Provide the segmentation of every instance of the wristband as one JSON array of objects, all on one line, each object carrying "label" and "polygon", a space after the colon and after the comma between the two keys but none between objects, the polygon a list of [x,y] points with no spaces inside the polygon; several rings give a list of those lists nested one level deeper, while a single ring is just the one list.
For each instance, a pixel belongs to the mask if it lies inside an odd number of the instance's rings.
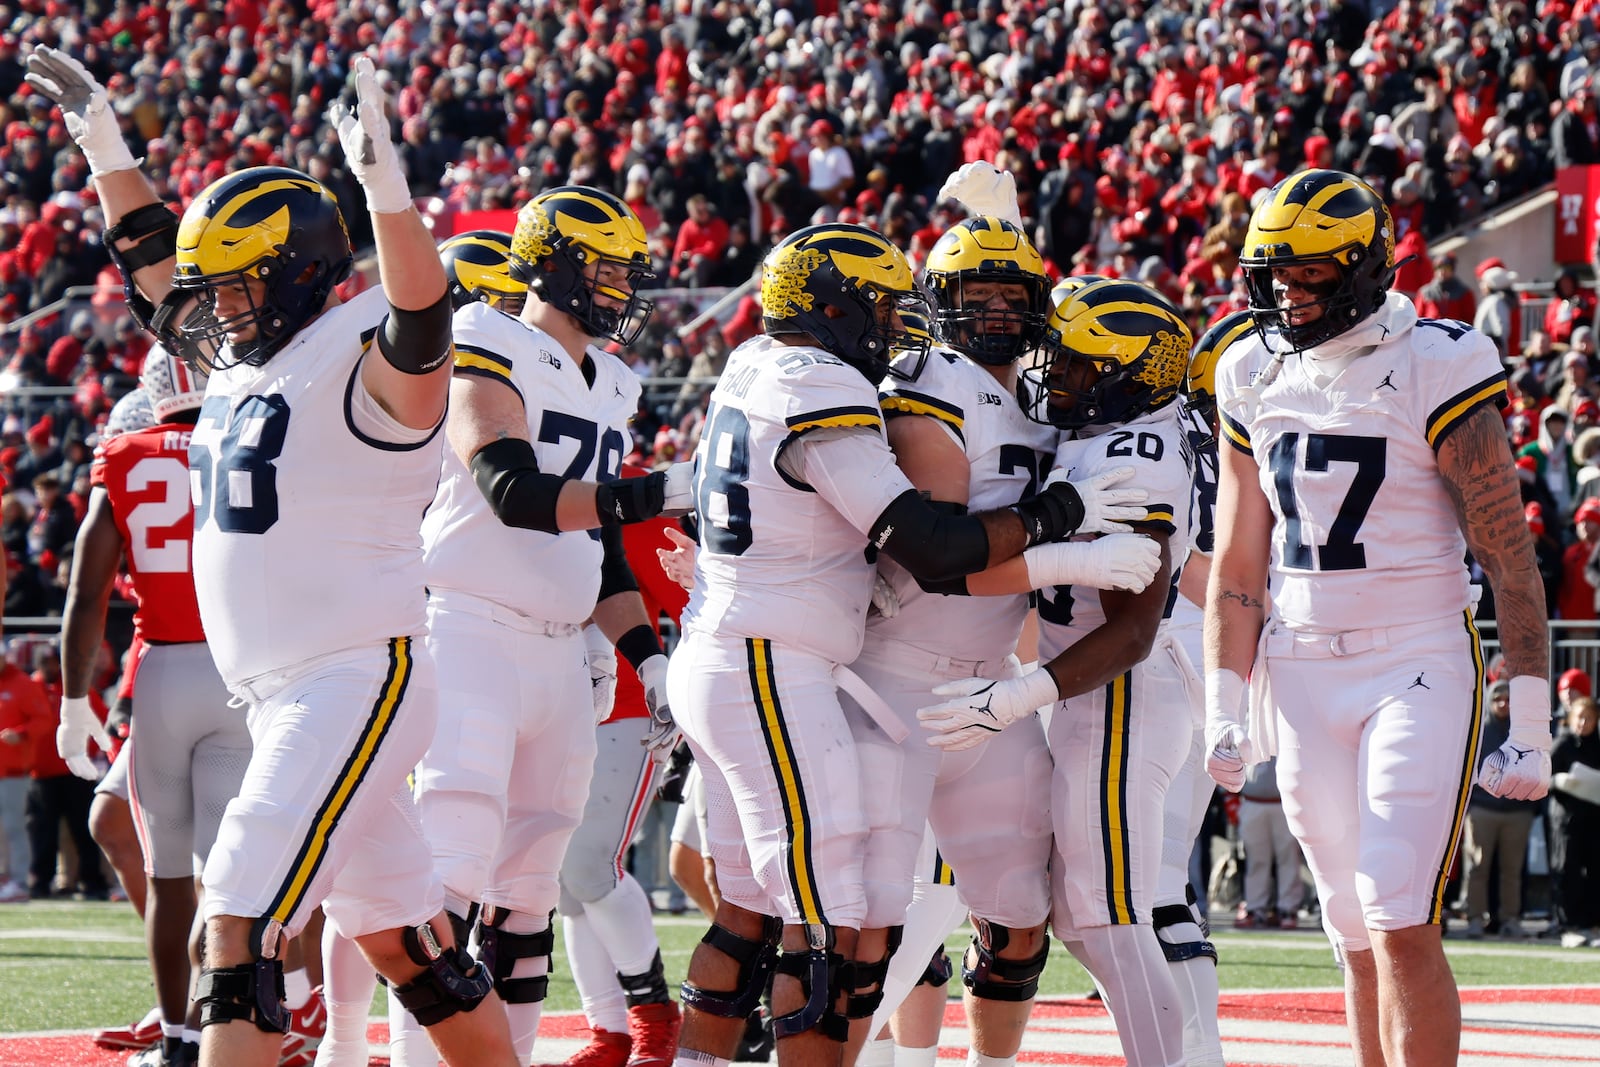
[{"label": "wristband", "polygon": [[1242,725],[1243,719],[1241,713],[1244,701],[1245,683],[1238,673],[1230,669],[1216,668],[1205,672],[1205,705],[1209,719],[1213,711],[1225,716],[1227,721]]},{"label": "wristband", "polygon": [[637,672],[644,661],[655,655],[662,655],[663,651],[658,637],[648,624],[639,624],[624,633],[615,643],[616,650]]}]

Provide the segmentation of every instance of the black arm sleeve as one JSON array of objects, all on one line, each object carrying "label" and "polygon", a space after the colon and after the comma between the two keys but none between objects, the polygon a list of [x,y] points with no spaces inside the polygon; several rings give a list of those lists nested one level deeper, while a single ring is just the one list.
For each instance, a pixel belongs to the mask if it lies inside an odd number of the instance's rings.
[{"label": "black arm sleeve", "polygon": [[[926,592],[944,595],[969,595],[965,574],[953,578],[943,579],[932,579],[914,576],[920,588]],[[969,509],[964,505],[946,501],[929,501],[929,506],[942,515],[955,516],[965,516]]]},{"label": "black arm sleeve", "polygon": [[600,581],[597,602],[602,601],[615,594],[636,591],[640,589],[627,561],[621,525],[612,525],[601,526],[599,534],[603,550],[603,557],[600,572]]},{"label": "black arm sleeve", "polygon": [[403,373],[417,375],[429,373],[444,365],[451,357],[453,308],[447,291],[435,304],[420,310],[409,310],[391,307],[378,341],[378,348],[388,363]]},{"label": "black arm sleeve", "polygon": [[484,446],[472,457],[470,468],[476,484],[497,518],[506,525],[554,534],[559,532],[556,520],[556,503],[566,478],[539,472],[535,454],[530,443],[524,439],[504,438]]},{"label": "black arm sleeve", "polygon": [[981,521],[976,516],[944,514],[913,489],[904,492],[889,505],[874,523],[869,535],[872,544],[908,571],[919,583],[944,581],[982,570],[987,566],[989,550],[988,536]]}]

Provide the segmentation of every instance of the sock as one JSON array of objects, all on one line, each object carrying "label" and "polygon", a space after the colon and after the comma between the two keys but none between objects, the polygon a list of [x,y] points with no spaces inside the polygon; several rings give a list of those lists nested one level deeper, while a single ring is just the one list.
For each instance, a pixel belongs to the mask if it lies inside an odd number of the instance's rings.
[{"label": "sock", "polygon": [[310,998],[312,989],[306,972],[303,968],[285,972],[284,976],[285,994],[285,1004],[292,1010],[296,1010],[303,1006]]},{"label": "sock", "polygon": [[893,1038],[887,1036],[881,1038],[869,1039],[863,1046],[858,1055],[856,1063],[857,1067],[896,1067],[896,1050]]},{"label": "sock", "polygon": [[1017,1060],[1016,1056],[1006,1057],[997,1057],[987,1056],[973,1049],[968,1052],[967,1067],[1015,1067]]},{"label": "sock", "polygon": [[617,1033],[627,1033],[627,1018],[625,997],[616,977],[616,967],[596,934],[586,914],[563,917],[563,941],[572,976],[579,993],[584,1014],[591,1027]]},{"label": "sock", "polygon": [[160,1027],[164,1039],[181,1039],[184,1029],[183,1023],[169,1023],[162,1020]]},{"label": "sock", "polygon": [[[439,1060],[437,1051],[425,1029],[396,999],[392,985],[388,988],[390,1060],[393,1067],[438,1067]],[[530,1060],[525,1056],[519,1062],[526,1063]]]},{"label": "sock", "polygon": [[937,1045],[924,1048],[911,1048],[896,1046],[894,1056],[894,1067],[935,1067],[938,1057],[939,1049]]},{"label": "sock", "polygon": [[674,1061],[674,1067],[730,1067],[731,1061],[708,1053],[686,1048],[680,1046]]},{"label": "sock", "polygon": [[198,1029],[193,1029],[185,1028],[182,1032],[181,1037],[184,1044],[189,1044],[198,1045],[202,1036]]},{"label": "sock", "polygon": [[650,902],[642,887],[631,875],[625,873],[615,888],[598,901],[583,903],[584,913],[592,925],[594,933],[612,959],[617,973],[634,975],[649,971],[660,944],[655,936]]}]

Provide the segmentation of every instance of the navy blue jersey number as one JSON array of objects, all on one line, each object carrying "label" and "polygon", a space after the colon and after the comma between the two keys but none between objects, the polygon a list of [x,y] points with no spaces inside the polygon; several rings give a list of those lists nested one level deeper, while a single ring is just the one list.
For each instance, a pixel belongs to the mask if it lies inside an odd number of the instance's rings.
[{"label": "navy blue jersey number", "polygon": [[725,555],[740,556],[751,546],[753,538],[749,493],[746,483],[750,473],[748,418],[741,410],[712,403],[708,411],[707,421],[695,459],[695,502],[701,525],[701,542],[708,550]]},{"label": "navy blue jersey number", "polygon": [[[607,428],[603,433],[595,422],[569,413],[546,409],[542,414],[538,436],[539,443],[556,444],[563,440],[576,441],[577,449],[563,474],[564,478],[605,482],[619,478],[621,463],[627,449],[623,435],[616,428]],[[600,540],[599,529],[587,531],[592,540]],[[595,461],[598,449],[598,461],[591,476],[591,463]]]},{"label": "navy blue jersey number", "polygon": [[[1330,571],[1363,569],[1366,565],[1364,545],[1355,539],[1386,475],[1386,439],[1374,437],[1312,433],[1305,436],[1305,449],[1300,448],[1301,434],[1292,432],[1283,434],[1270,448],[1270,466],[1279,507],[1284,519],[1283,565],[1289,569]],[[1312,548],[1304,539],[1295,482],[1298,471],[1327,472],[1334,463],[1354,464],[1355,472],[1334,520],[1329,526],[1327,542]]]},{"label": "navy blue jersey number", "polygon": [[189,460],[199,495],[195,502],[195,523],[198,528],[213,520],[220,529],[229,533],[264,534],[278,521],[279,511],[275,463],[284,447],[290,410],[284,397],[276,395],[248,395],[230,413],[231,397],[215,396],[205,399],[197,423],[197,431],[204,430],[205,444],[192,443]]},{"label": "navy blue jersey number", "polygon": [[1011,476],[1020,473],[1026,474],[1027,482],[1018,500],[1025,500],[1037,495],[1038,477],[1041,459],[1040,455],[1032,449],[1019,444],[1002,444],[998,453],[999,473],[1004,476]]}]

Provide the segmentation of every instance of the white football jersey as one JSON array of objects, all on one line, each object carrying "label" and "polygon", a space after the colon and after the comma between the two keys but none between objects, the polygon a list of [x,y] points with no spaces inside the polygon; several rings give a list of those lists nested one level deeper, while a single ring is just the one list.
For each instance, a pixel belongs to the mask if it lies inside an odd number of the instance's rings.
[{"label": "white football jersey", "polygon": [[[455,312],[455,374],[490,378],[515,391],[525,404],[529,437],[541,471],[583,481],[609,481],[618,477],[622,459],[632,448],[627,426],[636,413],[641,389],[638,378],[617,357],[593,347],[587,351],[594,382],[589,381],[582,366],[541,330],[475,301]],[[597,530],[553,534],[507,526],[494,515],[465,463],[447,446],[437,492],[422,524],[428,588],[460,591],[497,602],[525,615],[548,621],[580,624],[590,616],[597,600],[603,551]]]},{"label": "white football jersey", "polygon": [[1335,379],[1320,388],[1309,376],[1304,354],[1287,355],[1278,374],[1261,389],[1249,389],[1274,358],[1256,336],[1231,347],[1217,369],[1217,388],[1224,446],[1251,453],[1259,469],[1259,483],[1273,511],[1272,578],[1274,610],[1290,627],[1331,631],[1413,623],[1461,613],[1469,604],[1466,546],[1453,506],[1438,471],[1436,450],[1443,437],[1481,404],[1505,402],[1505,377],[1492,341],[1454,320],[1419,319],[1413,327],[1349,363]]},{"label": "white football jersey", "polygon": [[[1168,533],[1173,566],[1164,618],[1170,615],[1177,592],[1177,581],[1189,543],[1193,469],[1187,421],[1181,418],[1181,402],[1174,401],[1159,409],[1114,426],[1088,428],[1060,442],[1053,465],[1069,470],[1069,481],[1083,481],[1122,467],[1133,467],[1136,473],[1123,485],[1145,489],[1147,494],[1141,526]],[[1105,622],[1100,589],[1060,586],[1040,591],[1040,661],[1050,659]]]},{"label": "white football jersey", "polygon": [[[888,378],[880,398],[885,417],[924,416],[934,418],[965,451],[970,467],[968,510],[974,512],[1009,506],[1035,494],[1055,449],[1060,431],[1027,419],[1017,401],[989,372],[962,354],[935,347],[915,382]],[[876,566],[897,592],[901,609],[893,618],[871,617],[867,625],[875,636],[906,643],[937,654],[976,660],[999,659],[1013,652],[1030,602],[1028,596],[951,596],[923,591],[913,577],[888,558],[881,555]]]},{"label": "white football jersey", "polygon": [[[867,559],[867,530],[884,508],[911,485],[892,465],[876,388],[857,370],[821,349],[786,345],[763,335],[744,342],[732,354],[714,390],[695,460],[695,496],[700,528],[694,587],[682,620],[685,629],[725,636],[764,638],[841,663],[853,662],[861,647],[874,567]],[[812,487],[778,466],[784,451],[808,434],[847,430],[888,467],[889,475],[854,488],[881,500],[859,527]],[[863,480],[875,469],[863,466]]]},{"label": "white football jersey", "polygon": [[[1194,412],[1185,411],[1181,418],[1190,444],[1193,463],[1193,487],[1190,510],[1190,548],[1208,555],[1213,551],[1213,521],[1217,484],[1217,443],[1211,431]],[[1169,630],[1180,642],[1197,669],[1203,664],[1203,604],[1196,604],[1180,593],[1173,600],[1167,624]]]},{"label": "white football jersey", "polygon": [[384,358],[372,347],[389,305],[376,287],[322,314],[261,366],[239,365],[211,374],[189,452],[192,497],[195,505],[194,577],[202,621],[220,673],[229,686],[335,652],[426,632],[420,518],[436,486],[443,435],[437,431],[418,444],[378,441],[357,429],[351,406],[363,357]]}]

